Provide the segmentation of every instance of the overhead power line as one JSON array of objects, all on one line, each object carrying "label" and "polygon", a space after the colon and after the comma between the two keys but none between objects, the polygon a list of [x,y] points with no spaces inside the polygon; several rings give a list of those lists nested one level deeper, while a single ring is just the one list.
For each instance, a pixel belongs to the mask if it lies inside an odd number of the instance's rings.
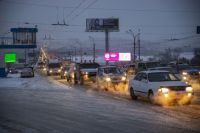
[{"label": "overhead power line", "polygon": [[[171,10],[173,9],[135,9],[119,8],[112,8],[96,7],[89,7],[86,9],[90,10],[94,10],[109,11],[118,11],[135,12],[155,12],[162,13],[160,12],[166,13],[164,12],[175,13],[199,13],[200,11],[199,9],[188,10],[176,9]],[[31,2],[23,2],[11,0],[7,0],[3,1],[0,2],[4,3],[20,4],[22,5],[37,6],[46,7],[51,7],[56,8],[54,7],[64,8],[68,8],[73,9],[77,7],[78,6],[61,6],[53,5],[43,4],[39,4]],[[85,9],[83,6],[83,8],[79,7],[79,9]]]},{"label": "overhead power line", "polygon": [[65,17],[68,18],[77,10],[77,9],[81,7],[81,5],[87,0],[82,0],[70,13]]},{"label": "overhead power line", "polygon": [[95,0],[92,2],[85,8],[78,14],[69,21],[69,22],[72,21],[82,14],[87,10],[99,0]]}]

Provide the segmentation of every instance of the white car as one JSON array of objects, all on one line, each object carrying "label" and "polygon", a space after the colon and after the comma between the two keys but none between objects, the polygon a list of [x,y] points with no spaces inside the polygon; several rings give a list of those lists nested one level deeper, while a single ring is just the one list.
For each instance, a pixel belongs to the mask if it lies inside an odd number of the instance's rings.
[{"label": "white car", "polygon": [[171,104],[171,103],[176,101],[181,104],[188,104],[191,102],[193,95],[193,88],[184,82],[180,81],[174,74],[168,71],[160,70],[150,70],[148,71],[144,71],[140,72],[132,79],[130,79],[128,88],[130,92],[130,95],[132,99],[136,100],[138,96],[147,97],[152,103],[165,104]]}]

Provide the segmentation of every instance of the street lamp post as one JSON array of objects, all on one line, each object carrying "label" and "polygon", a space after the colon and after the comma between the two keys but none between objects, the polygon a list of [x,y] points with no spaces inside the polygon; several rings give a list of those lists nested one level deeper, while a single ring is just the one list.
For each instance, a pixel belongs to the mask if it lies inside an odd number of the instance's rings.
[{"label": "street lamp post", "polygon": [[[134,33],[130,28],[128,31],[125,32],[131,35],[132,35],[133,39],[133,49],[134,47],[133,52],[133,59],[135,63],[136,60],[136,40],[137,36],[139,38],[140,35],[140,31],[139,29],[139,33],[135,34]],[[138,53],[139,55],[139,61],[140,59],[140,38],[139,40],[138,38],[138,42],[139,48],[138,47],[139,51]]]}]

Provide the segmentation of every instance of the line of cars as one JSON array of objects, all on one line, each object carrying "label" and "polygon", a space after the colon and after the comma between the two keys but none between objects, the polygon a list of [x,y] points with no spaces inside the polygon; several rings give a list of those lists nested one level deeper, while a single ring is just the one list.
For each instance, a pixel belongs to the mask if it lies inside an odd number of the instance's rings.
[{"label": "line of cars", "polygon": [[72,63],[67,62],[63,63],[59,62],[54,62],[50,61],[52,62],[48,62],[45,68],[42,69],[46,72],[47,76],[55,75],[59,75],[61,79],[66,79],[67,82],[75,84],[79,84],[82,85],[87,84],[87,82],[97,83],[98,86],[100,86],[100,88],[107,90],[112,86],[122,83],[125,84],[127,83],[127,77],[125,73],[119,68],[116,66],[101,66],[97,63],[93,62],[86,62],[78,63],[70,62]]},{"label": "line of cars", "polygon": [[11,74],[18,74],[19,73],[21,78],[34,77],[35,76],[34,73],[34,67],[31,66],[26,64],[13,64],[8,67],[8,71],[7,72]]},{"label": "line of cars", "polygon": [[[128,84],[128,89],[130,93],[131,98],[135,100],[140,96],[148,98],[152,103],[165,104],[170,104],[176,102],[180,104],[187,104],[191,103],[192,97],[193,99],[194,92],[193,88],[187,83],[184,77],[188,77],[186,79],[192,79],[190,78],[199,79],[200,77],[200,72],[196,69],[192,69],[189,65],[183,64],[179,64],[175,66],[171,65],[172,66],[161,65],[157,62],[140,62],[134,65],[130,65],[124,69],[112,65],[108,66],[100,66],[98,63],[86,62],[82,63],[66,63],[61,65],[61,63],[56,65],[49,65],[46,69],[48,75],[60,75],[61,79],[65,79],[70,83],[83,85],[89,82],[96,83],[98,88],[108,90],[112,87],[116,85],[122,84],[124,85]],[[52,66],[56,66],[55,69],[50,67]],[[192,73],[192,76],[189,75]]]}]

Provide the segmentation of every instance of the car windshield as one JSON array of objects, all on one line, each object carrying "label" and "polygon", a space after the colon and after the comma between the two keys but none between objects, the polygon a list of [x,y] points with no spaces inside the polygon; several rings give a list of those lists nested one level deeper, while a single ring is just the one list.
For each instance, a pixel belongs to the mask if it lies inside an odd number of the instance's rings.
[{"label": "car windshield", "polygon": [[169,67],[165,67],[161,68],[152,68],[148,70],[165,70],[175,74],[179,73],[178,72],[177,70]]},{"label": "car windshield", "polygon": [[110,67],[108,68],[104,68],[104,73],[108,74],[112,73],[113,74],[121,74],[122,72],[118,69],[120,68],[114,67]]},{"label": "car windshield", "polygon": [[149,81],[152,82],[167,81],[179,81],[179,80],[174,74],[167,72],[158,72],[154,73],[149,73],[148,76]]},{"label": "car windshield", "polygon": [[66,67],[65,70],[68,71],[69,71],[70,67]]},{"label": "car windshield", "polygon": [[159,63],[157,62],[149,62],[147,63],[146,64],[147,69],[148,68],[152,68],[160,66],[159,65]]},{"label": "car windshield", "polygon": [[100,65],[95,63],[93,64],[80,64],[80,67],[83,68],[98,68],[99,66]]},{"label": "car windshield", "polygon": [[181,64],[183,65],[178,65],[179,72],[180,71],[184,70],[188,70],[192,69],[192,67],[186,64]]},{"label": "car windshield", "polygon": [[60,68],[61,65],[58,63],[52,63],[47,66],[50,68]]},{"label": "car windshield", "polygon": [[32,68],[24,68],[23,71],[32,71]]}]

